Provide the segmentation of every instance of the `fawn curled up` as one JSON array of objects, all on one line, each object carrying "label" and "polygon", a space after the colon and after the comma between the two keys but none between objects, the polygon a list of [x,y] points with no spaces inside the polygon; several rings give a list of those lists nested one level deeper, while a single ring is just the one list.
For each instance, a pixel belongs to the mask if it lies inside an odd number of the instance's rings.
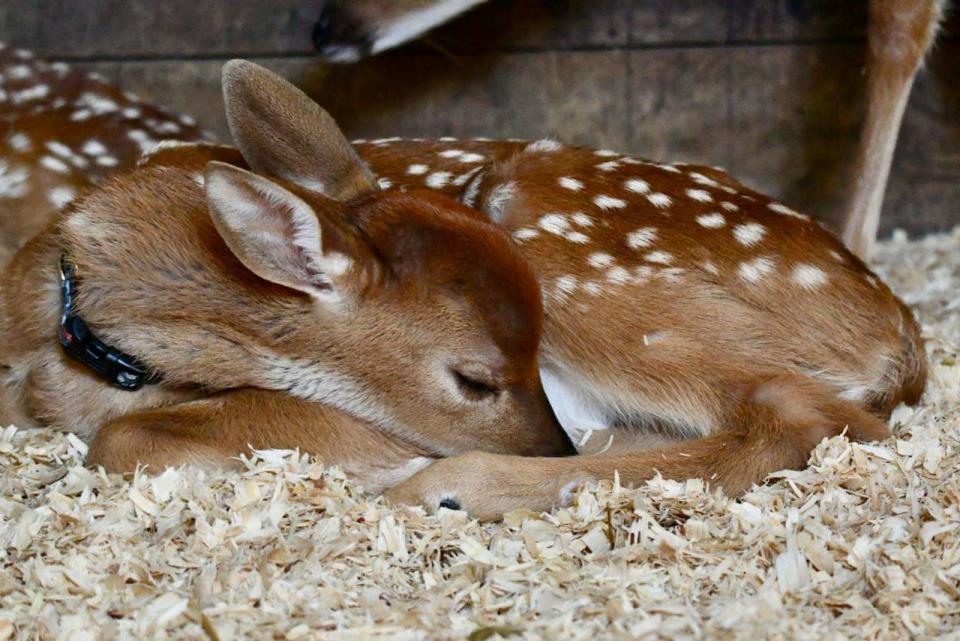
[{"label": "fawn curled up", "polygon": [[[485,519],[515,508],[546,509],[561,502],[575,483],[619,474],[625,483],[637,483],[659,472],[673,478],[703,477],[737,494],[777,469],[802,467],[819,439],[846,431],[852,438],[870,440],[886,436],[885,419],[898,402],[917,402],[925,381],[925,355],[917,326],[908,309],[839,241],[808,218],[709,167],[662,164],[616,153],[538,141],[386,139],[348,143],[328,114],[290,84],[256,65],[235,60],[224,71],[224,101],[237,149],[209,144],[166,145],[79,197],[18,252],[3,274],[0,314],[3,420],[74,431],[90,441],[90,463],[123,472],[143,463],[153,470],[183,463],[222,467],[250,447],[300,447],[346,469],[370,488],[425,506],[458,505]],[[76,312],[102,341],[163,376],[133,392],[119,389],[64,353],[56,338],[63,308],[60,261],[74,271]],[[603,453],[566,457],[590,432],[614,434],[613,445]]]}]

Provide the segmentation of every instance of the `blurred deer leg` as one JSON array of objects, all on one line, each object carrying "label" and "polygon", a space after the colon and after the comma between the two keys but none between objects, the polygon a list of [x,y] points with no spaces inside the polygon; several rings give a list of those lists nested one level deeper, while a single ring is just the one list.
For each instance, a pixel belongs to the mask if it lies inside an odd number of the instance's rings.
[{"label": "blurred deer leg", "polygon": [[863,258],[868,258],[877,234],[883,200],[900,126],[915,76],[934,41],[947,0],[870,0],[867,70],[868,80],[866,121],[862,131],[854,185],[844,217],[842,233],[844,241],[851,250]]}]

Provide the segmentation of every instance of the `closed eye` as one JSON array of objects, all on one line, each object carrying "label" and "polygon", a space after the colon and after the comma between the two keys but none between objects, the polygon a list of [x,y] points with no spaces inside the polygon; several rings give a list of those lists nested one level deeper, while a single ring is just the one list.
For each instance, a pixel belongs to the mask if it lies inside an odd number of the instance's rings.
[{"label": "closed eye", "polygon": [[458,370],[452,370],[453,375],[459,389],[463,396],[472,401],[481,401],[491,399],[497,397],[500,393],[500,388],[492,381],[482,380],[473,375],[467,374]]}]

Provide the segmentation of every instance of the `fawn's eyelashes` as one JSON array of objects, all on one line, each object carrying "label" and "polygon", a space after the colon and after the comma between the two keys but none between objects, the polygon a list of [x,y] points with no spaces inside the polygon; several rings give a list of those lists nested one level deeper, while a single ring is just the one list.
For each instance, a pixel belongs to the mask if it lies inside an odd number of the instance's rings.
[{"label": "fawn's eyelashes", "polygon": [[495,374],[488,368],[478,363],[465,363],[450,368],[450,373],[453,378],[459,393],[466,399],[473,402],[480,402],[494,400],[500,395],[502,388]]}]

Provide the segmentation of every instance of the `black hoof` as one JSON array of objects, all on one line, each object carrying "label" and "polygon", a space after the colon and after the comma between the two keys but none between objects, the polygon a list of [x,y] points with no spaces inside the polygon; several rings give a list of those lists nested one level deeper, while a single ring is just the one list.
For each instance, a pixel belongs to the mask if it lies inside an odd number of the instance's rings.
[{"label": "black hoof", "polygon": [[445,508],[451,510],[461,510],[461,506],[459,502],[450,498],[446,498],[441,500],[439,504],[439,508]]}]

